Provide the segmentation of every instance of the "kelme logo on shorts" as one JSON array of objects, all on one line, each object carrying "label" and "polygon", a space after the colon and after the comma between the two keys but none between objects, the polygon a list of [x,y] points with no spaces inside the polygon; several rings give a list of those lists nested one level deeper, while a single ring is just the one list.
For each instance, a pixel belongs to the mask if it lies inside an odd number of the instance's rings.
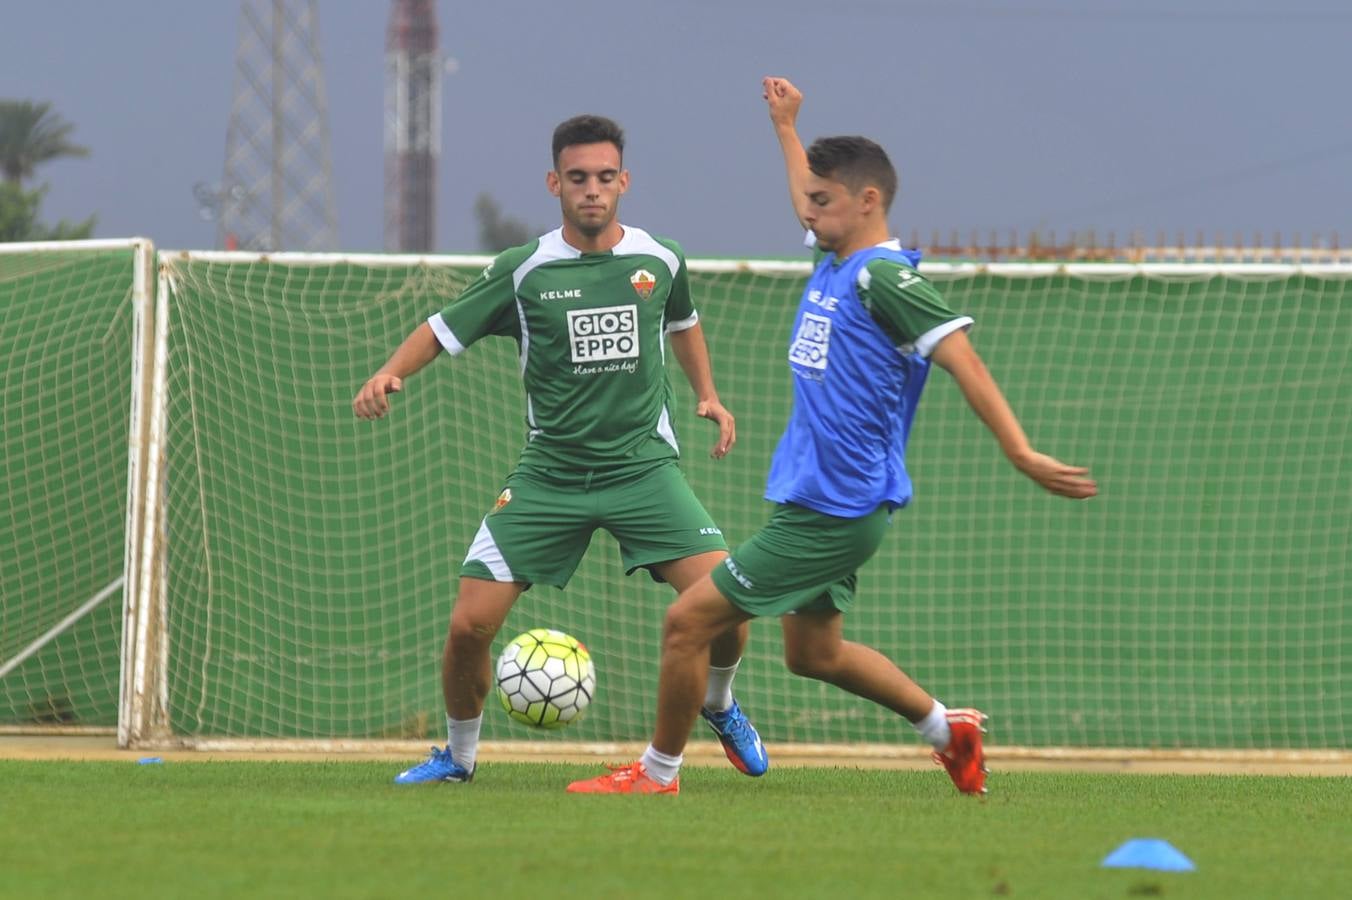
[{"label": "kelme logo on shorts", "polygon": [[744,575],[731,556],[724,558],[723,563],[733,578],[743,587],[747,589],[754,589],[754,583]]},{"label": "kelme logo on shorts", "polygon": [[652,294],[657,282],[655,277],[649,272],[643,269],[640,269],[631,274],[630,279],[631,283],[635,290],[642,299],[647,300]]},{"label": "kelme logo on shorts", "polygon": [[512,498],[512,493],[510,488],[505,488],[499,495],[494,504],[493,513],[501,509],[511,502]]},{"label": "kelme logo on shorts", "polygon": [[639,351],[637,306],[632,305],[566,311],[567,315],[572,363],[583,363],[639,357]]}]

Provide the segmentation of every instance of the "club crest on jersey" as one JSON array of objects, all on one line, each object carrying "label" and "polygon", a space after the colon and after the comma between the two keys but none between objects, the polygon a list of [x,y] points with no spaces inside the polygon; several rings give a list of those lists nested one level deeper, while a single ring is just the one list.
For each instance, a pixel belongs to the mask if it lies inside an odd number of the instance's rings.
[{"label": "club crest on jersey", "polygon": [[497,498],[494,505],[493,513],[501,509],[511,502],[512,498],[512,493],[510,488],[504,488]]},{"label": "club crest on jersey", "polygon": [[652,295],[657,283],[655,276],[651,273],[644,269],[640,269],[631,274],[630,279],[632,285],[634,289],[642,299],[647,300]]}]

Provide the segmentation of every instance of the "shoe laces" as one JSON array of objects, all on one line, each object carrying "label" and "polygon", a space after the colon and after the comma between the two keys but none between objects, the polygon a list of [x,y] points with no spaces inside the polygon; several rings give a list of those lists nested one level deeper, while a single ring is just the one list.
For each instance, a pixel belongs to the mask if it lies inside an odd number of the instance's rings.
[{"label": "shoe laces", "polygon": [[739,715],[740,711],[735,703],[725,710],[717,711],[712,714],[724,735],[737,739],[745,737],[749,722],[744,715]]},{"label": "shoe laces", "polygon": [[626,764],[605,764],[611,773],[608,777],[617,782],[636,781],[640,773],[641,763],[635,763]]},{"label": "shoe laces", "polygon": [[431,752],[427,760],[420,764],[418,768],[420,769],[446,762],[454,765],[454,761],[450,753],[449,745],[443,749],[434,745],[430,747]]},{"label": "shoe laces", "polygon": [[725,732],[731,740],[739,745],[750,741],[748,725],[748,721],[743,717],[734,717],[728,725]]}]

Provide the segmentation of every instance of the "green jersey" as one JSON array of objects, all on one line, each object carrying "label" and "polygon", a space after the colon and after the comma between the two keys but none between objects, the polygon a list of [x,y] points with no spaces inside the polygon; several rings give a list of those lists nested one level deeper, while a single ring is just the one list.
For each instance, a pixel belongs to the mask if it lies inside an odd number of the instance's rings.
[{"label": "green jersey", "polygon": [[454,356],[487,335],[509,336],[517,341],[526,397],[527,444],[520,459],[523,464],[591,470],[629,463],[670,459],[680,455],[671,415],[672,392],[665,373],[665,334],[692,328],[699,320],[690,296],[686,263],[679,244],[627,226],[620,242],[610,251],[584,254],[563,241],[562,228],[500,254],[468,288],[428,320],[442,346]]}]

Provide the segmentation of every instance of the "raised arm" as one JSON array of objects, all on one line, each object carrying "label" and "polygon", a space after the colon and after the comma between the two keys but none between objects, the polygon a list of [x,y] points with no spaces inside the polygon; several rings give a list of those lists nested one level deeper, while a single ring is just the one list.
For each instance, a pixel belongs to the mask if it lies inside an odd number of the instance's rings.
[{"label": "raised arm", "polygon": [[673,351],[697,398],[697,415],[714,421],[719,426],[719,439],[710,453],[716,459],[721,459],[731,450],[736,441],[735,418],[722,406],[714,385],[709,354],[701,326],[697,321],[692,327],[669,333]]},{"label": "raised arm", "polygon": [[931,359],[952,375],[972,409],[996,438],[1003,452],[1016,468],[1048,492],[1072,499],[1085,499],[1097,495],[1097,485],[1088,475],[1088,468],[1070,466],[1033,449],[1015,415],[964,331],[959,330],[945,337],[932,352]]},{"label": "raised arm", "polygon": [[443,349],[430,324],[423,322],[406,338],[382,367],[368,379],[353,400],[352,407],[357,416],[368,420],[382,418],[389,410],[388,395],[402,390],[402,380],[418,371],[434,359]]},{"label": "raised arm", "polygon": [[809,171],[806,154],[796,129],[796,120],[802,101],[802,94],[788,79],[777,77],[765,77],[763,81],[763,96],[767,103],[771,120],[783,154],[792,206],[800,224],[806,229],[806,194]]}]

